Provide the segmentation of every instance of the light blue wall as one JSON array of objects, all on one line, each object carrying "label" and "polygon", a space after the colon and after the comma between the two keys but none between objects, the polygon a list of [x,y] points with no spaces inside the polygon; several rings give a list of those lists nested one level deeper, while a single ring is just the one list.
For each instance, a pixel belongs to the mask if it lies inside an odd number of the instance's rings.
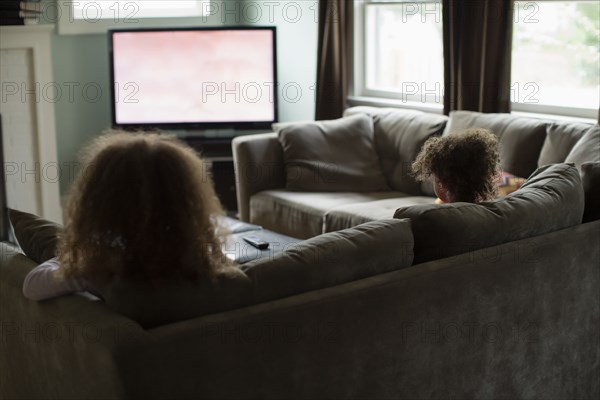
[{"label": "light blue wall", "polygon": [[[63,171],[72,171],[70,163],[76,162],[79,149],[92,138],[110,126],[110,100],[107,43],[106,35],[57,35],[57,26],[51,38],[51,49],[54,84],[61,90],[53,93],[52,101],[55,107],[58,161],[64,166]],[[57,10],[63,2],[59,0],[42,0],[43,6],[42,22],[57,24]],[[65,195],[72,180],[72,173],[63,173],[60,182],[60,192]]]},{"label": "light blue wall", "polygon": [[[55,34],[52,39],[52,58],[55,82],[64,89],[62,97],[55,105],[58,159],[61,164],[77,161],[77,154],[81,147],[111,125],[110,110],[109,76],[108,67],[107,46],[106,35],[59,36]],[[61,181],[61,194],[65,194],[72,180],[68,174],[63,174]],[[67,85],[73,86],[72,98]]]},{"label": "light blue wall", "polygon": [[[55,32],[52,37],[52,64],[55,82],[62,90],[62,94],[55,103],[58,161],[62,164],[76,162],[79,150],[90,140],[109,127],[111,123],[108,49],[107,34],[59,35]],[[198,26],[219,25],[247,25],[276,26],[278,30],[278,75],[280,83],[278,91],[280,121],[305,120],[314,119],[314,87],[316,80],[317,27],[316,18],[318,1],[268,1],[228,0],[226,5],[219,6],[209,23],[199,21]],[[68,174],[63,174],[61,181],[61,194],[66,194],[72,181]],[[42,0],[47,4],[56,4],[56,0]]]},{"label": "light blue wall", "polygon": [[317,60],[318,18],[318,1],[314,0],[291,1],[245,0],[242,4],[242,14],[246,16],[246,20],[248,25],[277,26],[278,36],[277,54],[278,58],[279,102],[279,117],[281,121],[314,120]]}]

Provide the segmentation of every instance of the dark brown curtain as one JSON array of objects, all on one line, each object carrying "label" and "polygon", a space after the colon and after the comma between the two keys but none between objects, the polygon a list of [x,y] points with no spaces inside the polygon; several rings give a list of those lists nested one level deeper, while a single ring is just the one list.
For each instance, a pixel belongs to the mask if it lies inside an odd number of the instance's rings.
[{"label": "dark brown curtain", "polygon": [[451,110],[468,110],[484,112],[510,112],[510,80],[513,13],[513,0],[443,0],[444,59],[445,69],[444,76],[445,82],[444,113],[448,114]]},{"label": "dark brown curtain", "polygon": [[8,219],[6,199],[6,194],[5,169],[4,158],[3,143],[2,122],[2,118],[0,115],[0,169],[1,167],[0,176],[0,241],[4,241],[9,239],[8,234],[8,226],[9,224]]},{"label": "dark brown curtain", "polygon": [[341,117],[346,106],[346,100],[348,92],[349,68],[351,53],[353,12],[353,1],[345,0],[319,0],[319,23],[317,79],[316,120],[333,119]]}]

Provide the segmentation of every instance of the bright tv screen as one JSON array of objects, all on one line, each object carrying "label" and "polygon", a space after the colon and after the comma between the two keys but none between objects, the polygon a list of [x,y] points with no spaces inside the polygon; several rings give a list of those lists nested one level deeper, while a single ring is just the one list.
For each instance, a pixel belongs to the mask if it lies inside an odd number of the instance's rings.
[{"label": "bright tv screen", "polygon": [[112,109],[113,125],[122,127],[195,128],[265,128],[277,121],[276,70],[276,32],[274,27],[249,27],[245,28],[198,28],[135,30],[114,30],[109,32],[109,40],[112,86]]}]

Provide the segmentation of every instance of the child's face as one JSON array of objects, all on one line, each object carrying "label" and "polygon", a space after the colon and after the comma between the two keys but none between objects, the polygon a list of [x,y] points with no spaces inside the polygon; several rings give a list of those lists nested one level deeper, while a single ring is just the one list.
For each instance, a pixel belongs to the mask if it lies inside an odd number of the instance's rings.
[{"label": "child's face", "polygon": [[447,192],[439,181],[435,175],[434,177],[434,191],[438,198],[444,203],[449,203]]}]

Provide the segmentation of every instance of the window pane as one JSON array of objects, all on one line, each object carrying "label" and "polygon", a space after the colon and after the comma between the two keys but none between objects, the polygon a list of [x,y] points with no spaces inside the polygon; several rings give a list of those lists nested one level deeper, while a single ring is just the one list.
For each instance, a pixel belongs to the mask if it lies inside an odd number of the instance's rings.
[{"label": "window pane", "polygon": [[367,4],[365,12],[365,85],[367,90],[386,91],[400,93],[403,100],[407,100],[434,103],[442,103],[443,79],[443,67],[442,8],[441,3],[434,2],[383,4]]},{"label": "window pane", "polygon": [[73,18],[87,20],[111,19],[116,21],[125,20],[130,20],[140,18],[156,18],[200,16],[202,13],[201,1],[189,0],[173,0],[167,1],[145,0],[112,0],[108,1],[88,0],[79,0],[73,2]]},{"label": "window pane", "polygon": [[512,55],[512,102],[567,107],[598,109],[599,105],[600,84],[599,80],[600,62],[600,4],[596,1],[516,1],[515,5],[513,46]]}]

